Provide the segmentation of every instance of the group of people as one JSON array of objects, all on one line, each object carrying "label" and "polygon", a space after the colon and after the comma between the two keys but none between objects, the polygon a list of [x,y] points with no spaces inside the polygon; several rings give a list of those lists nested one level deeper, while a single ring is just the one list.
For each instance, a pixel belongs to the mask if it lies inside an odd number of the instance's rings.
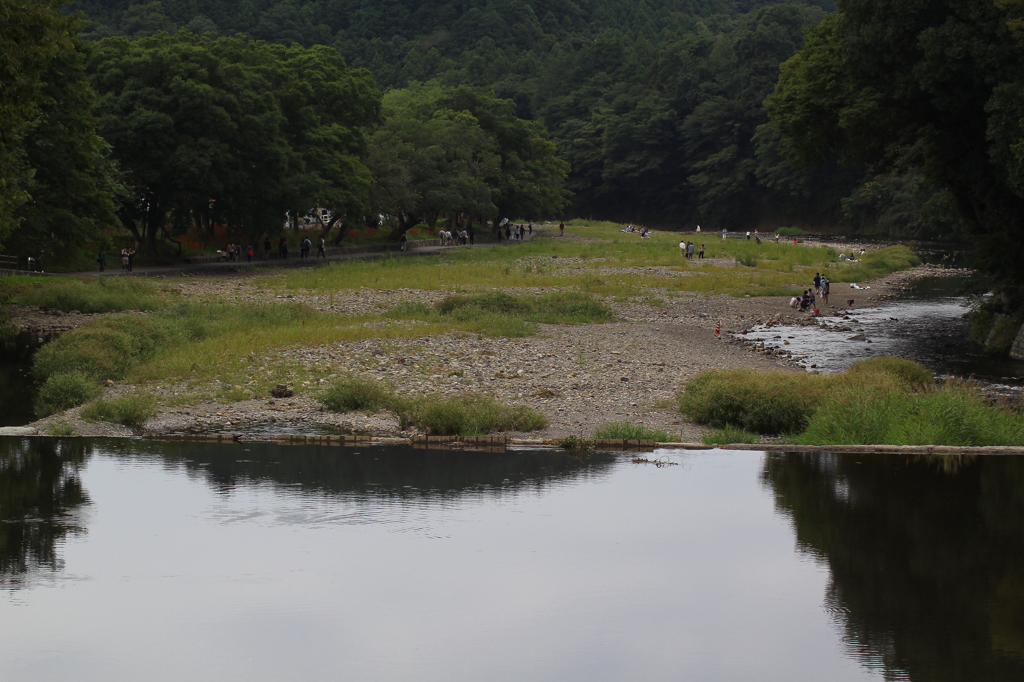
[{"label": "group of people", "polygon": [[121,250],[122,270],[126,272],[131,272],[133,269],[133,262],[136,251],[135,248],[126,247]]},{"label": "group of people", "polygon": [[830,284],[829,279],[817,272],[813,281],[813,288],[807,289],[799,296],[792,297],[789,305],[802,311],[811,310],[816,310],[815,303],[819,297],[824,304],[827,305],[830,291]]},{"label": "group of people", "polygon": [[650,231],[645,227],[637,227],[632,225],[628,225],[626,229],[620,231],[627,233],[638,233],[643,238],[649,238]]},{"label": "group of people", "polygon": [[[680,254],[688,260],[692,260],[695,252],[695,243],[684,241],[679,242]],[[697,253],[698,259],[703,260],[705,253],[705,245],[702,243]]]},{"label": "group of people", "polygon": [[[533,228],[532,220],[528,226],[522,224],[516,225],[510,223],[506,223],[504,232],[506,240],[510,241],[514,239],[517,241],[524,241],[528,232],[532,236]],[[499,229],[499,241],[500,239],[501,233]]]},{"label": "group of people", "polygon": [[443,228],[437,233],[442,246],[465,245],[472,245],[475,240],[475,231],[465,228],[455,231]]}]

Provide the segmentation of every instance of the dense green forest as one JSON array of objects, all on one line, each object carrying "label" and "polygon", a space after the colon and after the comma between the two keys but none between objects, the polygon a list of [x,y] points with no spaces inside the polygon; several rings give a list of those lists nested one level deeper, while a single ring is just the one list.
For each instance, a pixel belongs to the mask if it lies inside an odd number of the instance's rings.
[{"label": "dense green forest", "polygon": [[125,0],[0,0],[6,29],[0,41],[5,89],[1,92],[0,233],[8,250],[64,250],[103,239],[102,228],[120,224],[152,249],[186,228],[209,230],[216,222],[249,236],[270,234],[283,219],[318,206],[330,208],[337,240],[353,225],[386,219],[394,237],[410,225],[458,213],[484,220],[592,217],[674,228],[832,227],[902,237],[978,237],[996,280],[1016,284],[1022,256],[1018,203],[1024,190],[1024,93],[1018,0],[839,0],[835,1],[609,0],[370,2],[363,0],[276,1],[170,0],[136,3]]}]

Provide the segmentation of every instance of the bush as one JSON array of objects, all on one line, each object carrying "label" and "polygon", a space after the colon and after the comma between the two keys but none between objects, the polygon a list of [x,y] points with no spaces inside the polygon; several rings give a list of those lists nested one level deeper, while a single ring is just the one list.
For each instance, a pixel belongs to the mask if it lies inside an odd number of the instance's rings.
[{"label": "bush", "polygon": [[142,394],[133,394],[110,400],[99,399],[91,403],[82,409],[80,415],[84,420],[92,422],[103,421],[122,424],[131,427],[141,426],[152,414],[156,402],[153,396]]},{"label": "bush", "polygon": [[319,397],[319,401],[329,409],[341,413],[357,411],[375,412],[392,404],[394,396],[391,390],[377,382],[362,380],[354,378],[348,378],[338,382],[331,386]]},{"label": "bush", "polygon": [[827,378],[820,375],[757,372],[750,370],[716,370],[699,375],[690,381],[678,398],[679,411],[698,423],[710,425],[717,428],[732,426],[763,434],[775,434],[799,432],[805,427],[824,393]]},{"label": "bush", "polygon": [[38,416],[43,417],[81,405],[100,394],[101,390],[100,386],[86,374],[76,371],[51,374],[39,390],[35,405],[35,411]]},{"label": "bush", "polygon": [[627,422],[611,422],[600,425],[594,432],[592,438],[596,440],[612,440],[616,439],[633,440],[652,440],[656,442],[673,442],[674,438],[663,430],[650,428],[640,424],[634,424]]},{"label": "bush", "polygon": [[398,416],[401,428],[416,426],[433,435],[482,435],[496,431],[529,431],[543,429],[549,424],[544,415],[527,406],[509,406],[501,403],[488,396],[474,395],[464,395],[445,398],[437,396],[428,396],[413,398],[394,398],[392,408]]},{"label": "bush", "polygon": [[781,236],[788,237],[801,236],[805,233],[802,229],[794,227],[782,227],[777,230],[777,233]]}]

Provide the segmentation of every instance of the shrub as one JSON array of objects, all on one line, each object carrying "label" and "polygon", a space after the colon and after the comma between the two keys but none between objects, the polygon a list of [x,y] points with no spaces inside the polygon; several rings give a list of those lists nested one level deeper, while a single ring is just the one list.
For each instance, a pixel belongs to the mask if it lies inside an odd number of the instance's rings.
[{"label": "shrub", "polygon": [[594,432],[592,438],[596,440],[610,440],[614,439],[635,440],[652,440],[658,442],[671,442],[675,439],[664,431],[659,429],[655,429],[639,424],[634,424],[627,422],[610,422],[601,425]]},{"label": "shrub", "polygon": [[716,370],[699,375],[690,381],[678,398],[679,411],[698,423],[720,428],[732,426],[759,433],[772,434],[799,432],[804,428],[822,397],[828,378],[818,375],[756,372],[751,370]]},{"label": "shrub", "polygon": [[413,398],[395,398],[392,403],[392,408],[398,416],[401,428],[415,426],[435,435],[482,435],[495,431],[529,431],[543,429],[549,424],[544,415],[527,406],[510,406],[503,404],[488,396],[474,395],[464,395],[445,398],[437,396],[428,396]]},{"label": "shrub", "polygon": [[329,409],[338,412],[362,411],[375,412],[391,405],[394,396],[391,390],[377,382],[362,380],[354,378],[348,378],[338,382],[331,386],[319,397],[319,401]]},{"label": "shrub", "polygon": [[56,419],[47,424],[45,431],[47,435],[60,437],[73,436],[77,433],[73,424],[69,421],[65,419]]},{"label": "shrub", "polygon": [[132,394],[109,400],[99,399],[85,406],[80,414],[83,419],[90,422],[103,421],[122,424],[131,427],[141,426],[152,414],[156,402],[154,396],[143,394]]},{"label": "shrub", "polygon": [[777,230],[777,233],[781,236],[790,237],[797,236],[801,236],[805,233],[802,229],[795,227],[782,227]]},{"label": "shrub", "polygon": [[35,411],[38,416],[42,417],[75,407],[84,403],[100,394],[101,390],[100,386],[86,374],[76,371],[51,374],[40,388],[35,405]]}]

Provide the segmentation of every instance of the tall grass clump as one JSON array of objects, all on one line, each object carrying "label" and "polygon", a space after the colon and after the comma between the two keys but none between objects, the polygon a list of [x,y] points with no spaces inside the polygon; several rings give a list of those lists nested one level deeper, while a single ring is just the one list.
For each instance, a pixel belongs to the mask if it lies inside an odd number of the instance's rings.
[{"label": "tall grass clump", "polygon": [[678,398],[679,411],[697,423],[719,428],[731,426],[758,433],[775,435],[785,433],[795,433],[804,429],[825,394],[828,379],[820,375],[761,372],[740,369],[736,370],[715,370],[701,374],[690,381]]},{"label": "tall grass clump", "polygon": [[393,401],[392,408],[399,418],[401,428],[418,427],[433,435],[461,435],[465,436],[482,435],[497,431],[531,431],[543,429],[548,425],[548,419],[543,414],[525,405],[509,406],[485,395],[464,395],[445,398],[434,396],[397,398]]},{"label": "tall grass clump", "polygon": [[1020,413],[1005,407],[990,404],[975,386],[961,381],[951,381],[940,387],[913,393],[897,389],[877,393],[868,399],[845,392],[823,406],[805,431],[795,439],[796,443],[813,445],[850,444],[984,446],[988,445],[1017,446],[1024,445],[1024,419]]},{"label": "tall grass clump", "polygon": [[33,371],[38,378],[46,378],[57,373],[79,372],[96,382],[123,378],[131,368],[141,361],[151,358],[160,349],[181,343],[188,331],[164,319],[153,316],[123,315],[99,319],[65,333],[38,351],[33,362]]},{"label": "tall grass clump", "polygon": [[354,411],[363,411],[372,413],[391,406],[394,401],[394,394],[389,388],[377,382],[352,378],[347,378],[333,384],[320,395],[319,401],[332,411],[344,413]]},{"label": "tall grass clump", "polygon": [[610,422],[600,425],[594,432],[592,438],[596,440],[651,440],[657,442],[673,442],[673,437],[663,430],[651,428],[641,424],[635,424],[628,422]]},{"label": "tall grass clump", "polygon": [[34,407],[35,412],[40,418],[81,405],[101,394],[101,389],[98,383],[82,372],[76,371],[51,374],[39,389]]},{"label": "tall grass clump", "polygon": [[84,420],[92,422],[103,421],[120,424],[131,427],[139,427],[152,415],[156,402],[153,396],[145,394],[131,394],[109,400],[99,399],[87,405],[81,410],[80,415]]},{"label": "tall grass clump", "polygon": [[165,298],[153,285],[126,277],[102,277],[89,280],[58,280],[35,283],[18,293],[14,299],[21,305],[32,305],[44,308],[52,308],[64,311],[79,311],[85,313],[119,312],[130,310],[149,311],[165,306]]},{"label": "tall grass clump", "polygon": [[577,325],[608,322],[615,319],[611,309],[590,295],[571,292],[558,292],[537,296],[516,296],[501,292],[489,292],[481,294],[449,296],[433,307],[417,302],[402,303],[391,309],[387,315],[393,319],[415,319],[454,324],[465,330],[481,333],[489,336],[520,337],[535,333],[537,323]]}]

